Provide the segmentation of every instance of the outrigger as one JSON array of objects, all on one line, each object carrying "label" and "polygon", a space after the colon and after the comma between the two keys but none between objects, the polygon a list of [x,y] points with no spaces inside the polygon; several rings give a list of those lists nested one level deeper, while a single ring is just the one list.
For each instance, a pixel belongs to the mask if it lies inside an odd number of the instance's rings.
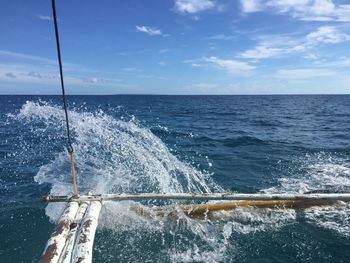
[{"label": "outrigger", "polygon": [[[92,262],[92,255],[95,232],[98,224],[98,220],[102,205],[106,202],[132,200],[136,201],[151,200],[189,200],[206,201],[213,200],[228,201],[230,202],[217,203],[195,204],[180,206],[151,207],[151,210],[157,214],[166,214],[173,218],[179,212],[193,219],[203,219],[210,218],[215,212],[231,210],[244,207],[267,208],[280,208],[303,209],[315,206],[330,205],[350,201],[350,193],[316,193],[294,194],[270,194],[212,193],[192,194],[182,193],[141,193],[139,194],[104,194],[96,195],[90,194],[78,196],[45,196],[41,199],[46,202],[67,202],[67,206],[59,220],[55,230],[48,241],[42,257],[41,262],[60,263],[83,262],[87,263]],[[150,217],[153,213],[143,208],[136,208],[131,210],[140,215]]]},{"label": "outrigger", "polygon": [[88,263],[92,262],[92,253],[95,234],[102,205],[106,202],[132,200],[136,201],[153,200],[186,200],[207,201],[214,200],[227,202],[215,203],[195,204],[180,206],[173,206],[153,207],[148,210],[141,207],[130,209],[134,212],[147,217],[152,216],[152,210],[157,214],[164,214],[173,217],[180,213],[195,219],[203,219],[210,218],[215,212],[235,209],[245,207],[268,208],[283,208],[302,209],[314,206],[329,205],[350,201],[350,193],[335,193],[323,192],[319,193],[315,192],[300,194],[269,194],[259,193],[255,194],[237,193],[152,193],[126,194],[94,194],[78,195],[74,164],[74,151],[70,134],[67,105],[65,92],[61,57],[58,28],[55,4],[55,0],[52,0],[52,8],[55,32],[63,102],[64,107],[68,141],[68,151],[70,155],[71,166],[71,170],[73,178],[73,196],[45,196],[41,199],[46,202],[67,202],[66,207],[57,224],[55,229],[47,243],[43,254],[40,261],[44,263]]}]

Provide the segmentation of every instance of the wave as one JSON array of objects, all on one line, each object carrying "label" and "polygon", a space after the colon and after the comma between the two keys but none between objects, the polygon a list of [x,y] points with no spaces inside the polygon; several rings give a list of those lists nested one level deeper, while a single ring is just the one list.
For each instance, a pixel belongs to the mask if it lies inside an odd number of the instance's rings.
[{"label": "wave", "polygon": [[[209,176],[186,163],[179,161],[177,157],[172,154],[164,143],[148,129],[141,127],[133,120],[127,121],[118,120],[106,114],[101,110],[94,113],[73,111],[69,113],[71,127],[74,139],[75,156],[78,176],[78,188],[85,192],[91,191],[95,193],[168,192],[209,192],[219,187],[211,181]],[[64,132],[63,112],[59,107],[43,102],[34,102],[28,101],[22,108],[17,116],[18,120],[29,122],[34,133],[41,136],[43,132],[50,132],[45,136],[55,136],[55,132],[61,130],[58,134],[62,134],[62,128]],[[55,187],[71,189],[71,180],[69,172],[69,159],[66,151],[61,151],[52,162],[41,167],[34,179],[40,183],[51,183]],[[67,190],[53,191],[52,194],[67,194]],[[35,126],[39,122],[39,127]]]},{"label": "wave", "polygon": [[[304,157],[299,159],[294,162],[294,166],[290,168],[288,172],[291,176],[280,177],[276,186],[266,189],[260,191],[267,193],[301,193],[322,191],[341,192],[350,192],[350,165],[349,160],[345,155],[320,152],[313,154],[308,154]],[[341,203],[335,206],[315,207],[305,210],[305,217],[309,223],[330,230],[334,231],[346,237],[350,237],[350,204],[346,203]]]},{"label": "wave", "polygon": [[[126,121],[115,118],[100,110],[93,112],[80,112],[76,109],[69,112],[73,134],[78,180],[78,187],[81,192],[108,193],[161,192],[212,192],[224,190],[213,181],[208,173],[199,170],[188,163],[179,160],[168,148],[150,129],[143,127],[134,119]],[[228,212],[220,212],[218,221],[202,220],[192,220],[184,216],[170,224],[160,218],[153,220],[147,219],[134,213],[131,208],[146,205],[130,201],[105,203],[102,210],[95,245],[95,251],[100,261],[108,261],[111,254],[114,261],[153,261],[158,258],[165,262],[209,262],[228,261],[241,257],[242,241],[236,239],[236,235],[253,235],[259,232],[278,232],[286,226],[297,222],[297,212],[289,209],[265,209],[243,208]],[[27,101],[13,118],[26,124],[43,143],[56,143],[56,153],[51,162],[41,166],[34,180],[39,183],[47,183],[51,185],[51,194],[59,195],[71,194],[72,186],[68,154],[61,144],[65,142],[64,114],[61,108],[50,103]],[[350,170],[348,162],[345,158],[321,153],[316,155],[309,155],[295,162],[287,175],[279,179],[276,186],[261,191],[269,193],[303,192],[332,187],[350,191]],[[308,223],[350,236],[349,221],[349,208],[342,206],[317,208],[306,210],[306,218]],[[246,136],[218,139],[202,136],[192,138],[196,142],[218,143],[228,147],[232,147],[257,144],[262,145],[267,142],[255,137]],[[57,219],[63,209],[63,205],[51,204],[46,207],[46,214],[53,220]],[[159,131],[167,132],[165,128],[159,127]],[[118,249],[111,246],[112,241]]]}]

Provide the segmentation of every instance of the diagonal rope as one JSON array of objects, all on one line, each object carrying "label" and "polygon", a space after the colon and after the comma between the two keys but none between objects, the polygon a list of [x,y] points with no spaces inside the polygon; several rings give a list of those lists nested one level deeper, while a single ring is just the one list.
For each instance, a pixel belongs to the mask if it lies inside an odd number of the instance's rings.
[{"label": "diagonal rope", "polygon": [[67,133],[68,144],[69,148],[68,151],[70,155],[71,165],[71,171],[73,178],[73,192],[76,197],[78,195],[76,178],[74,164],[74,150],[72,144],[71,136],[70,133],[69,122],[67,106],[67,101],[65,91],[62,64],[60,46],[59,34],[58,27],[56,11],[56,5],[55,0],[52,0],[52,10],[54,23],[56,42],[58,60],[60,73],[60,78],[62,93],[62,97],[64,106],[65,118]]}]

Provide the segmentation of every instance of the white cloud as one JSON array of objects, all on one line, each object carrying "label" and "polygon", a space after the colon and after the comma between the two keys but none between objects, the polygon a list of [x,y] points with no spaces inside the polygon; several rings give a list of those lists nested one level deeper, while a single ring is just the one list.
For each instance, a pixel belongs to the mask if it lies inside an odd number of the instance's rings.
[{"label": "white cloud", "polygon": [[306,37],[306,43],[307,45],[311,45],[313,46],[318,44],[319,43],[336,43],[348,41],[350,40],[350,35],[338,31],[335,27],[331,26],[322,26],[324,27],[319,27],[316,31],[309,33]]},{"label": "white cloud", "polygon": [[143,26],[136,26],[136,30],[139,32],[142,32],[147,34],[151,36],[153,36],[162,35],[162,31],[159,29],[155,27]]},{"label": "white cloud", "polygon": [[323,26],[318,28],[314,31],[309,33],[302,37],[298,37],[274,36],[266,36],[260,37],[260,41],[255,48],[245,51],[239,54],[239,57],[251,59],[261,59],[284,56],[290,54],[308,51],[317,46],[323,44],[334,44],[342,42],[350,41],[350,35],[339,31],[336,27],[332,26]]},{"label": "white cloud", "polygon": [[175,0],[175,9],[180,12],[183,13],[194,14],[203,11],[215,8],[215,4],[213,0]]},{"label": "white cloud", "polygon": [[[54,93],[59,92],[59,79],[57,61],[42,57],[8,51],[0,50],[0,61],[2,58],[3,63],[0,63],[0,83],[4,84],[0,92],[6,91],[7,84],[21,84],[15,87],[22,87],[26,86],[31,87],[41,86],[52,87],[56,87],[53,89],[49,89]],[[110,79],[100,78],[101,74],[94,70],[84,68],[83,66],[66,63],[64,63],[65,77],[65,83],[70,86],[81,87],[96,83],[100,84],[107,88],[113,88],[120,85],[120,79]]]},{"label": "white cloud", "polygon": [[317,67],[322,67],[335,68],[339,69],[340,68],[350,68],[350,58],[346,57],[341,57],[341,58],[330,61],[318,60],[314,61],[314,65],[319,66]]},{"label": "white cloud", "polygon": [[143,74],[136,75],[137,78],[150,79],[166,80],[167,80],[167,77],[162,76],[150,75],[144,74]]},{"label": "white cloud", "polygon": [[[19,83],[27,85],[34,84],[39,85],[43,84],[57,87],[59,92],[59,75],[56,70],[49,69],[44,66],[40,66],[21,64],[0,64],[0,82],[11,83]],[[93,77],[84,77],[77,74],[65,74],[65,84],[70,85],[82,86],[90,84],[100,84],[107,87],[108,86],[119,85],[121,80],[119,79],[108,79]]]},{"label": "white cloud", "polygon": [[248,13],[256,12],[260,11],[262,7],[261,6],[261,1],[255,0],[241,0],[241,5],[243,12]]},{"label": "white cloud", "polygon": [[249,74],[255,67],[246,62],[230,59],[223,59],[213,56],[209,57],[204,57],[199,59],[185,60],[184,63],[188,64],[195,68],[214,67],[225,71],[231,74],[236,74],[245,76]]},{"label": "white cloud", "polygon": [[35,16],[38,17],[36,18],[43,20],[52,20],[52,17],[44,15],[39,14]]},{"label": "white cloud", "polygon": [[329,21],[350,22],[350,4],[344,4],[336,3],[332,0],[268,0],[264,1],[260,0],[240,0],[241,2],[242,11],[245,13],[250,13],[264,11],[277,14],[286,14],[291,16],[297,19],[307,21]]},{"label": "white cloud", "polygon": [[214,66],[220,69],[222,69],[232,74],[241,74],[245,75],[253,70],[255,67],[245,62],[235,60],[223,59],[218,58],[214,56],[209,57],[203,59],[205,61]]},{"label": "white cloud", "polygon": [[[22,62],[27,63],[30,61],[31,64],[40,65],[46,65],[47,67],[51,67],[55,70],[57,70],[57,66],[58,64],[57,60],[43,57],[26,54],[15,52],[10,51],[0,50],[0,57],[4,57],[9,58],[13,61],[19,61],[23,64]],[[93,73],[97,71],[83,66],[81,65],[73,64],[68,62],[64,62],[64,70],[67,71],[83,72],[88,73]]]},{"label": "white cloud", "polygon": [[57,61],[50,59],[45,58],[37,56],[30,55],[21,53],[14,52],[2,50],[0,50],[0,56],[4,56],[17,59],[30,60],[38,62],[41,62],[49,64],[57,64]]},{"label": "white cloud", "polygon": [[196,89],[205,90],[205,91],[210,90],[214,88],[217,88],[218,86],[217,84],[209,83],[195,83],[190,86]]},{"label": "white cloud", "polygon": [[86,78],[85,77],[84,82],[88,83],[93,84],[104,82],[104,81],[105,80],[94,77],[90,77],[92,78]]},{"label": "white cloud", "polygon": [[[28,76],[33,79],[33,78],[43,80],[47,80],[49,81],[58,79],[60,75],[57,73],[45,72],[45,71],[43,68],[40,73],[40,71],[29,71],[27,75]],[[23,78],[23,73],[22,76]]]},{"label": "white cloud", "polygon": [[198,68],[205,66],[203,64],[194,62],[192,62],[189,64],[193,67]]},{"label": "white cloud", "polygon": [[258,45],[258,46],[254,48],[256,49],[248,50],[240,54],[240,57],[245,58],[261,59],[266,58],[275,57],[281,55],[284,51],[284,49],[280,48],[269,47],[264,45]]},{"label": "white cloud", "polygon": [[36,83],[51,84],[56,83],[53,81],[57,81],[58,74],[56,74],[48,68],[44,67],[38,67],[34,65],[18,64],[0,64],[0,81],[12,82],[31,83]]},{"label": "white cloud", "polygon": [[208,39],[213,40],[230,40],[235,39],[235,37],[231,35],[220,34],[216,34],[218,35],[215,35],[208,37]]},{"label": "white cloud", "polygon": [[340,59],[332,62],[329,62],[328,65],[332,64],[331,65],[333,66],[340,67],[350,67],[350,58],[349,58],[344,57]]},{"label": "white cloud", "polygon": [[291,80],[303,80],[315,78],[326,77],[330,77],[336,75],[336,72],[327,69],[309,68],[302,68],[300,69],[283,69],[278,71],[276,75],[277,78],[279,78]]},{"label": "white cloud", "polygon": [[132,67],[126,67],[122,69],[123,71],[128,72],[138,72],[142,70]]},{"label": "white cloud", "polygon": [[160,49],[158,52],[161,54],[167,53],[171,51],[170,50],[165,48],[164,49]]}]

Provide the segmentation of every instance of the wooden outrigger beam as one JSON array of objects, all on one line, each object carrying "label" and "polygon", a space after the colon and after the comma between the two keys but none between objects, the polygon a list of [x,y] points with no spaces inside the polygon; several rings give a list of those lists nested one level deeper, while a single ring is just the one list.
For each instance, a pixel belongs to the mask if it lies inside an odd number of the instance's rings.
[{"label": "wooden outrigger beam", "polygon": [[67,202],[67,206],[59,220],[55,230],[48,241],[42,256],[39,262],[42,263],[92,263],[92,258],[93,244],[99,216],[102,204],[98,201],[86,202],[74,202]]},{"label": "wooden outrigger beam", "polygon": [[39,262],[42,263],[55,263],[59,262],[62,253],[65,247],[66,241],[69,234],[71,230],[71,226],[75,218],[79,208],[79,202],[68,202],[67,206],[59,220],[54,232],[52,234],[46,245],[44,252]]},{"label": "wooden outrigger beam", "polygon": [[152,218],[155,216],[166,216],[170,218],[179,218],[179,210],[189,217],[199,219],[203,219],[215,217],[217,211],[225,211],[245,207],[268,208],[283,208],[302,209],[314,206],[331,205],[338,203],[339,201],[350,202],[350,193],[318,193],[296,194],[251,194],[229,193],[224,194],[214,193],[197,194],[175,193],[142,193],[138,194],[121,194],[87,195],[68,197],[70,196],[46,196],[42,198],[46,202],[67,202],[67,206],[61,217],[55,230],[48,242],[40,261],[42,263],[91,263],[94,238],[102,203],[106,201],[141,200],[169,200],[173,199],[182,200],[195,200],[199,201],[210,200],[231,200],[231,202],[197,204],[174,206],[153,207],[149,208],[141,207],[132,208],[131,210],[143,216]]},{"label": "wooden outrigger beam", "polygon": [[93,246],[95,234],[98,224],[98,220],[102,204],[97,201],[92,201],[86,212],[85,216],[82,219],[82,221],[74,248],[71,262],[76,263],[92,263],[92,256]]},{"label": "wooden outrigger beam", "polygon": [[[168,215],[176,217],[177,211],[178,208],[186,215],[191,218],[198,219],[202,219],[215,217],[214,212],[225,211],[229,211],[234,210],[240,208],[280,208],[284,209],[286,208],[298,210],[300,209],[304,209],[316,206],[320,206],[333,205],[340,202],[337,200],[264,200],[266,201],[258,200],[250,200],[248,201],[235,201],[219,203],[193,204],[191,205],[179,206],[177,209],[175,206],[169,207],[157,207],[155,213],[161,215],[166,213],[164,212],[174,210]],[[148,216],[149,212],[143,208],[138,208],[133,210],[139,214]]]},{"label": "wooden outrigger beam", "polygon": [[70,226],[70,231],[65,242],[65,246],[63,250],[59,259],[58,263],[71,263],[72,261],[72,255],[74,247],[75,247],[76,237],[80,228],[82,220],[83,219],[87,209],[91,203],[87,202],[81,202],[80,205],[74,220],[72,224]]},{"label": "wooden outrigger beam", "polygon": [[350,193],[327,193],[285,194],[269,194],[259,193],[255,194],[233,193],[196,193],[192,194],[184,193],[140,193],[136,194],[112,194],[82,195],[77,197],[75,196],[50,196],[50,195],[42,197],[42,200],[48,202],[70,202],[74,201],[78,202],[95,201],[116,201],[135,200],[133,201],[142,200],[196,200],[200,201],[213,200],[231,200],[240,201],[257,200],[261,201],[274,200],[324,200],[344,201],[346,202],[350,201]]}]

